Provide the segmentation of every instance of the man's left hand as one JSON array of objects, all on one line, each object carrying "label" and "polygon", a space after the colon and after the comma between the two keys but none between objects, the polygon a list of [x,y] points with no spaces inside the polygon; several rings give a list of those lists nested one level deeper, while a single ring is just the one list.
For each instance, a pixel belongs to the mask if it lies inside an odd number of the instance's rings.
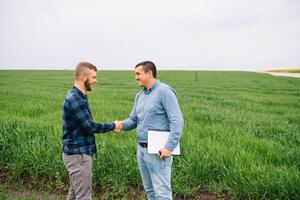
[{"label": "man's left hand", "polygon": [[169,150],[165,148],[161,148],[163,149],[160,149],[159,154],[160,159],[163,159],[172,155],[170,154],[173,153]]}]

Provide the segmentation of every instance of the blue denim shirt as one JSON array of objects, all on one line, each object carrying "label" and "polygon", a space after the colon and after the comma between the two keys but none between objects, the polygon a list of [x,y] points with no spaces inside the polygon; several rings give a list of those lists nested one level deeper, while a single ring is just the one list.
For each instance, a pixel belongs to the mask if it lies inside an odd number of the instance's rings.
[{"label": "blue denim shirt", "polygon": [[92,155],[96,153],[96,149],[94,133],[102,133],[110,131],[115,128],[115,123],[98,123],[94,122],[92,118],[92,113],[88,101],[87,96],[82,93],[79,89],[74,86],[73,87],[66,96],[63,105],[62,111],[63,131],[63,137],[62,135],[63,143],[63,152],[68,155],[79,154],[85,154]]},{"label": "blue denim shirt", "polygon": [[148,142],[148,136],[147,132],[150,129],[170,130],[170,136],[167,142],[164,147],[172,151],[177,145],[180,140],[182,133],[184,123],[183,118],[177,99],[175,90],[169,86],[157,80],[155,82],[149,90],[143,89],[136,95],[133,109],[129,118],[123,121],[122,122],[123,126],[123,130],[128,131],[137,127],[137,136],[138,142]]}]

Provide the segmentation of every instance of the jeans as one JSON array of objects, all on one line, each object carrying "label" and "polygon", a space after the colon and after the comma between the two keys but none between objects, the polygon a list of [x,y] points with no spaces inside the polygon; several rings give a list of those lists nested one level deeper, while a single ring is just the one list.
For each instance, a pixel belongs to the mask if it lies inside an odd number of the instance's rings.
[{"label": "jeans", "polygon": [[63,160],[69,174],[70,183],[68,197],[67,195],[67,200],[91,200],[92,198],[92,157],[89,155],[84,154],[80,155],[69,155],[63,154]]},{"label": "jeans", "polygon": [[146,191],[148,200],[172,200],[171,180],[171,176],[172,160],[173,160],[172,156],[161,160],[157,154],[148,154],[147,149],[142,147],[138,144],[137,151],[137,159],[138,165],[142,180],[144,189]]}]

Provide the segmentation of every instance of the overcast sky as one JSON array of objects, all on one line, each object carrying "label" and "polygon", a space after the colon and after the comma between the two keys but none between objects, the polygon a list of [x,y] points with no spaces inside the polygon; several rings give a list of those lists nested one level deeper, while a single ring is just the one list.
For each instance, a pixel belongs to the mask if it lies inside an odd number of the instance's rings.
[{"label": "overcast sky", "polygon": [[211,70],[236,70],[259,71],[276,68],[287,67],[300,67],[300,0],[138,0],[6,0],[0,0],[0,69],[72,69],[80,61],[89,61],[101,69],[132,69],[139,62],[145,60],[153,60],[159,69],[188,69]]}]

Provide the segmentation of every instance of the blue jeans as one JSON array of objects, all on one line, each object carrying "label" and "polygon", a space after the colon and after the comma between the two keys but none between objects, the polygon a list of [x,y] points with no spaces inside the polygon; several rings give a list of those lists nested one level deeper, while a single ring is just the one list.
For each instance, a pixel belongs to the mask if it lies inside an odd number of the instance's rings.
[{"label": "blue jeans", "polygon": [[138,144],[137,151],[137,159],[138,165],[142,180],[144,189],[146,191],[148,200],[172,200],[171,179],[172,157],[168,157],[163,160],[159,158],[159,156],[155,154],[148,154],[147,149],[142,147]]}]

